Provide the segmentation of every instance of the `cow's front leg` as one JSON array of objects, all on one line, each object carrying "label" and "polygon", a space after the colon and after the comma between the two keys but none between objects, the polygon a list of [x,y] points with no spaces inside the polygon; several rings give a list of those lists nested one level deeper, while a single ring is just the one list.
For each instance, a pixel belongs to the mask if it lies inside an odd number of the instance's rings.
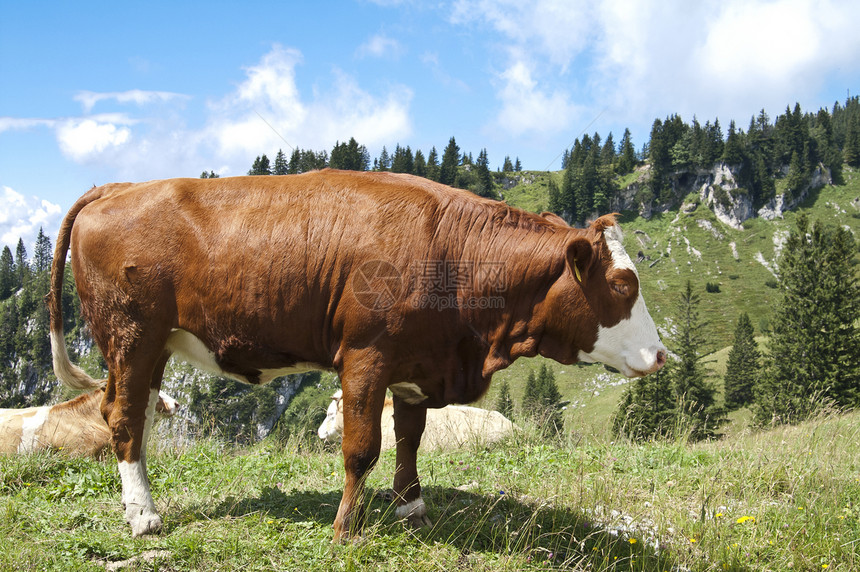
[{"label": "cow's front leg", "polygon": [[345,484],[342,498],[334,524],[334,539],[337,541],[360,535],[364,524],[365,512],[363,495],[365,478],[378,459],[381,445],[381,430],[380,421],[385,395],[385,386],[380,383],[367,383],[353,382],[347,375],[342,377],[344,425],[342,449],[344,458]]},{"label": "cow's front leg", "polygon": [[421,489],[417,471],[417,452],[425,426],[427,407],[411,405],[395,395],[394,400],[394,425],[396,440],[396,466],[394,480],[394,492],[398,505],[394,513],[398,519],[405,519],[410,526],[417,528],[433,525],[427,516],[426,507],[421,495]]}]

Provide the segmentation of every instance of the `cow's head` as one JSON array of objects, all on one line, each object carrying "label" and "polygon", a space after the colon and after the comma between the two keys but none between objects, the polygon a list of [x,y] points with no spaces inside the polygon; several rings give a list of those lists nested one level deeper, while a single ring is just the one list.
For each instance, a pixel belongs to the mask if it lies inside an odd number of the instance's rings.
[{"label": "cow's head", "polygon": [[156,412],[165,417],[171,417],[176,413],[178,406],[178,402],[170,396],[162,391],[159,391],[159,398],[156,404]]},{"label": "cow's head", "polygon": [[545,316],[546,330],[539,353],[565,363],[570,363],[578,360],[586,362],[602,362],[629,377],[644,376],[661,368],[665,363],[667,354],[640,292],[638,272],[623,247],[621,230],[611,215],[596,219],[584,235],[572,236],[565,246],[564,257],[565,270],[547,294]]},{"label": "cow's head", "polygon": [[326,417],[318,429],[318,434],[319,438],[327,441],[331,440],[340,439],[343,432],[343,415],[338,416],[338,411],[341,406],[342,400],[342,390],[338,389],[332,396],[332,400],[328,407]]}]

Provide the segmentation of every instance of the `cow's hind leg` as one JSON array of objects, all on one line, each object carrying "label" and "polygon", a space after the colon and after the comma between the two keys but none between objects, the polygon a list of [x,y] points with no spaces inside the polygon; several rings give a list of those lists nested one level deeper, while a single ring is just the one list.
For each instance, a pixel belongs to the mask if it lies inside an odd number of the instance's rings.
[{"label": "cow's hind leg", "polygon": [[[334,524],[334,539],[338,541],[353,536],[360,535],[365,519],[365,509],[363,499],[365,478],[378,459],[381,446],[381,431],[380,420],[385,398],[385,384],[378,382],[379,370],[372,364],[356,364],[354,370],[346,367],[342,372],[344,427],[342,449],[344,458],[345,478],[344,491]],[[360,374],[357,378],[351,371],[356,371]]]},{"label": "cow's hind leg", "polygon": [[162,346],[156,350],[144,351],[139,347],[133,358],[113,360],[103,403],[102,410],[111,432],[111,440],[118,462],[122,485],[122,498],[125,509],[125,516],[134,537],[160,532],[162,521],[156,510],[151,494],[146,468],[146,439],[155,413],[158,391],[151,388],[156,373],[160,380],[166,358]]},{"label": "cow's hind leg", "polygon": [[421,495],[421,489],[417,472],[417,452],[425,426],[427,409],[421,406],[410,405],[395,395],[394,400],[394,425],[396,440],[396,464],[394,480],[394,492],[398,505],[394,513],[398,519],[405,519],[409,525],[416,528],[433,525],[426,513],[426,506]]}]

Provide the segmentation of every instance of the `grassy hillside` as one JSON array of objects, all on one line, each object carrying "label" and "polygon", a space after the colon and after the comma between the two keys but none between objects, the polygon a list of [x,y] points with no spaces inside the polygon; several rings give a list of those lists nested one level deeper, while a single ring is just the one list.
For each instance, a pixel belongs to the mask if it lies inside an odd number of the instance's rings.
[{"label": "grassy hillside", "polygon": [[393,451],[386,452],[369,479],[370,523],[361,542],[332,546],[332,525],[342,489],[343,471],[339,454],[312,441],[270,439],[244,450],[205,440],[185,450],[155,446],[148,460],[155,499],[166,526],[162,535],[132,540],[124,522],[115,461],[71,460],[56,454],[0,458],[0,570],[101,570],[132,558],[131,570],[546,570],[856,570],[860,565],[860,427],[860,414],[822,418],[800,426],[740,435],[733,440],[687,446],[684,442],[636,445],[574,441],[544,442],[530,426],[507,442],[488,449],[474,444],[458,451],[420,455],[419,467],[434,528],[417,531],[404,530],[385,497],[394,467]]}]

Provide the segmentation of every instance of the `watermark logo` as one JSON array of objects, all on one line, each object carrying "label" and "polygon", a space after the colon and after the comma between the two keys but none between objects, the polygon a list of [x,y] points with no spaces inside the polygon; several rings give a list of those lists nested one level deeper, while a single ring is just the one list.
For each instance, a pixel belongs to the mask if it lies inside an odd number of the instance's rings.
[{"label": "watermark logo", "polygon": [[353,291],[357,301],[365,308],[376,311],[390,310],[408,291],[409,302],[414,309],[430,308],[440,311],[451,309],[463,309],[478,310],[503,308],[505,303],[504,293],[508,286],[505,264],[500,262],[449,260],[416,260],[406,268],[407,276],[403,277],[394,265],[382,260],[371,260],[360,265],[352,280]]},{"label": "watermark logo", "polygon": [[362,263],[353,277],[352,282],[353,292],[358,302],[367,309],[378,311],[390,309],[401,297],[403,284],[400,272],[390,263],[380,260],[373,260]]}]

